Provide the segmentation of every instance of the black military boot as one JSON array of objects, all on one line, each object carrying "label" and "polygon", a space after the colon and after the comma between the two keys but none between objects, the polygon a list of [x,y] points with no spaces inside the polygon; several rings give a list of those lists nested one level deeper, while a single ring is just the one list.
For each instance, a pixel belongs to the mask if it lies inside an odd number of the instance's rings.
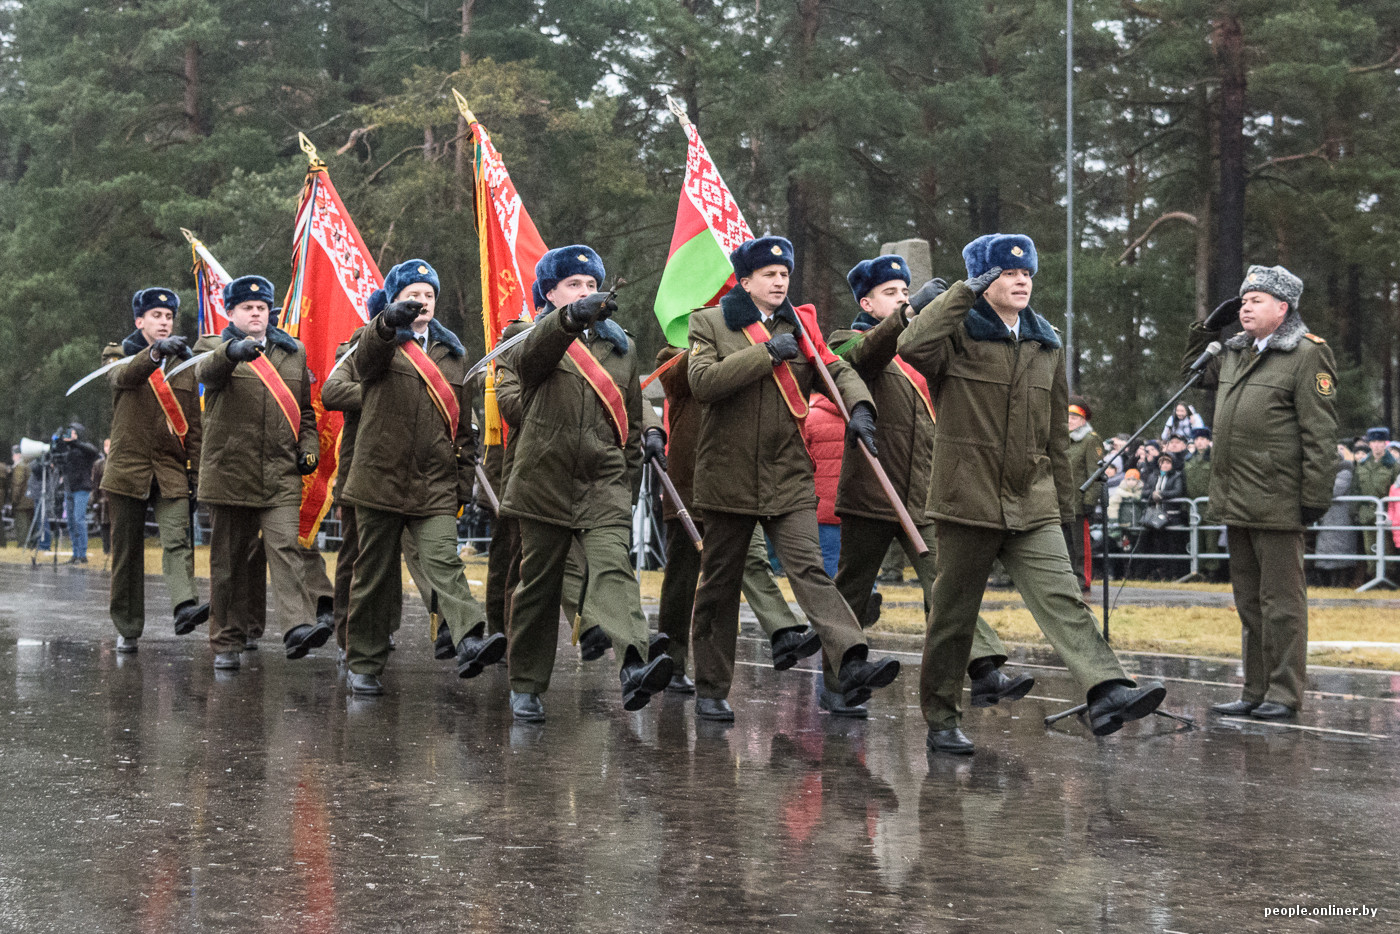
[{"label": "black military boot", "polygon": [[777,671],[784,671],[794,667],[799,660],[812,656],[821,650],[820,638],[814,628],[808,627],[789,627],[776,631],[771,638],[772,648],[773,668]]},{"label": "black military boot", "polygon": [[722,722],[733,722],[735,717],[731,706],[726,699],[698,698],[696,702],[695,712],[698,719]]},{"label": "black military boot", "polygon": [[1261,704],[1240,698],[1240,700],[1211,705],[1210,710],[1215,713],[1232,716],[1248,716]]},{"label": "black military boot", "polygon": [[545,711],[539,694],[510,691],[510,702],[513,717],[516,721],[530,723],[540,723],[545,721]]},{"label": "black military boot", "polygon": [[624,657],[624,664],[620,674],[620,678],[624,709],[631,711],[639,710],[649,702],[651,696],[664,690],[670,681],[674,665],[673,660],[664,653],[643,664],[640,656],[634,647],[629,646]]},{"label": "black military boot", "polygon": [[579,643],[580,656],[583,661],[593,661],[601,658],[612,645],[611,641],[601,627],[595,625],[582,632]]},{"label": "black military boot", "polygon": [[327,596],[318,597],[316,615],[318,624],[326,625],[333,628],[334,624],[334,604],[333,597]]},{"label": "black military boot", "polygon": [[492,665],[505,655],[507,647],[507,637],[502,633],[486,634],[484,622],[481,622],[457,643],[457,673],[460,678],[469,678],[477,676],[488,666]]},{"label": "black military boot", "polygon": [[854,657],[848,652],[838,674],[844,707],[857,707],[868,701],[874,690],[885,687],[892,683],[899,674],[900,662],[889,657],[872,661],[865,657]]},{"label": "black military boot", "polygon": [[1163,702],[1166,692],[1164,686],[1156,682],[1145,682],[1140,685],[1123,681],[1108,681],[1095,686],[1089,690],[1087,714],[1092,732],[1098,736],[1109,735],[1121,729],[1124,724],[1147,716]]},{"label": "black military boot", "polygon": [[314,624],[302,624],[290,630],[283,636],[286,658],[291,659],[299,659],[307,655],[310,650],[324,645],[334,633],[333,626],[319,620]]},{"label": "black military boot", "polygon": [[188,600],[176,607],[174,613],[174,630],[176,635],[184,635],[188,634],[208,620],[210,613],[210,603],[197,604],[195,600]]},{"label": "black military boot", "polygon": [[937,730],[930,728],[927,735],[926,746],[930,752],[939,752],[956,755],[973,755],[975,751],[975,746],[959,727]]},{"label": "black military boot", "polygon": [[817,690],[820,709],[827,711],[834,717],[854,719],[866,719],[869,715],[868,709],[863,705],[849,706],[844,703],[843,696],[826,688],[821,679],[817,679]]},{"label": "black military boot", "polygon": [[358,696],[378,696],[383,694],[383,686],[377,675],[356,673],[351,672],[348,677],[348,683],[352,693]]},{"label": "black military boot", "polygon": [[1251,718],[1262,720],[1282,720],[1291,719],[1296,716],[1296,709],[1280,703],[1265,701],[1253,709],[1250,713]]},{"label": "black military boot", "polygon": [[453,658],[456,654],[456,649],[453,644],[449,628],[445,624],[440,626],[438,635],[434,645],[434,658],[438,660],[445,660]]},{"label": "black military boot", "polygon": [[969,668],[970,675],[976,667],[977,673],[972,676],[970,706],[983,708],[997,705],[1001,700],[1012,701],[1022,699],[1034,686],[1034,678],[1023,674],[1013,678],[1009,677],[993,664],[980,658],[978,662],[985,662],[985,667],[975,664]]},{"label": "black military boot", "polygon": [[648,662],[653,661],[661,655],[666,653],[669,647],[670,639],[667,634],[660,632],[650,633],[648,644]]}]

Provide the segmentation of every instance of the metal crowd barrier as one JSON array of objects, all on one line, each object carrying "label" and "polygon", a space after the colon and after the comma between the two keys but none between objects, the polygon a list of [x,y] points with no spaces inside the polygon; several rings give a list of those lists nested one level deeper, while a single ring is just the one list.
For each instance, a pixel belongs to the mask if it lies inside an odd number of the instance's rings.
[{"label": "metal crowd barrier", "polygon": [[[1185,507],[1188,511],[1188,525],[1170,524],[1162,530],[1187,533],[1187,551],[1183,553],[1146,552],[1133,550],[1110,553],[1109,562],[1121,565],[1138,561],[1160,561],[1185,562],[1187,571],[1177,582],[1201,579],[1201,561],[1228,560],[1229,552],[1220,547],[1220,540],[1227,527],[1222,524],[1209,524],[1204,517],[1209,497],[1199,497],[1194,499],[1180,498],[1164,501],[1163,505]],[[1376,497],[1347,495],[1334,498],[1333,503],[1368,504],[1376,507],[1375,521],[1370,524],[1312,525],[1309,532],[1333,531],[1376,532],[1376,544],[1373,552],[1343,553],[1305,552],[1304,561],[1331,560],[1376,563],[1375,575],[1356,589],[1359,593],[1379,586],[1396,587],[1387,574],[1389,564],[1400,561],[1400,554],[1390,536],[1392,530],[1386,513],[1390,504],[1400,501],[1400,497]],[[1126,532],[1138,538],[1146,528],[1138,522],[1128,524],[1108,523],[1106,515],[1101,522],[1090,524],[1090,531],[1103,535],[1105,526],[1111,531]],[[1102,560],[1096,547],[1095,558]],[[1203,544],[1202,533],[1208,533]]]}]

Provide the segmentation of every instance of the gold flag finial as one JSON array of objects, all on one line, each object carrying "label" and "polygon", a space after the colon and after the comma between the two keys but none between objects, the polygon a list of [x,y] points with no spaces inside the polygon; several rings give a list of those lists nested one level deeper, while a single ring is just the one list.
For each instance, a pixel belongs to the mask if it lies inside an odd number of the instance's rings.
[{"label": "gold flag finial", "polygon": [[676,100],[667,94],[666,101],[669,109],[676,117],[683,127],[691,124],[691,122],[685,110]]},{"label": "gold flag finial", "polygon": [[318,154],[316,147],[306,135],[299,131],[298,136],[300,148],[307,155],[310,165],[314,168],[324,165]]},{"label": "gold flag finial", "polygon": [[180,231],[187,241],[189,243],[193,245],[199,242],[197,236],[189,229],[181,227]]},{"label": "gold flag finial", "polygon": [[454,87],[452,93],[460,113],[469,123],[475,123],[477,121],[466,100]]}]

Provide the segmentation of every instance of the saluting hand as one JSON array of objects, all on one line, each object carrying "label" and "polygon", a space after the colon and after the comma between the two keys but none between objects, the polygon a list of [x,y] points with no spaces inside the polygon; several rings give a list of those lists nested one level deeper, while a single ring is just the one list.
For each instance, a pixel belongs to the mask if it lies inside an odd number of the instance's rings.
[{"label": "saluting hand", "polygon": [[407,300],[391,303],[382,313],[384,323],[392,328],[397,329],[410,326],[422,312],[425,306],[420,302],[413,300]]},{"label": "saluting hand", "polygon": [[784,333],[773,336],[764,345],[772,357],[775,366],[781,362],[795,359],[799,353],[799,345],[795,334],[789,333]]},{"label": "saluting hand", "polygon": [[1227,300],[1216,307],[1206,319],[1202,325],[1207,331],[1219,331],[1238,321],[1242,302],[1242,298],[1237,297]]},{"label": "saluting hand", "polygon": [[667,469],[668,464],[665,452],[665,437],[663,431],[652,427],[644,433],[642,441],[643,459],[644,464],[653,462],[663,471]]},{"label": "saluting hand", "polygon": [[250,338],[231,341],[228,345],[227,353],[230,360],[236,362],[250,362],[263,353],[263,349],[258,342]]},{"label": "saluting hand", "polygon": [[864,443],[872,455],[878,456],[878,451],[876,445],[876,416],[873,408],[868,402],[859,402],[851,409],[850,418],[846,430],[846,438],[848,445],[853,446],[859,443]]},{"label": "saluting hand", "polygon": [[1003,271],[1001,267],[994,266],[979,276],[966,280],[965,285],[972,291],[974,295],[979,296],[990,286],[990,284],[1000,277]]},{"label": "saluting hand", "polygon": [[605,320],[618,308],[615,299],[610,293],[595,292],[570,304],[563,309],[561,321],[565,330],[578,334],[598,320]]},{"label": "saluting hand", "polygon": [[947,290],[948,286],[946,282],[940,278],[933,278],[922,285],[917,291],[910,295],[908,303],[915,313],[919,313],[929,304],[941,294]]}]

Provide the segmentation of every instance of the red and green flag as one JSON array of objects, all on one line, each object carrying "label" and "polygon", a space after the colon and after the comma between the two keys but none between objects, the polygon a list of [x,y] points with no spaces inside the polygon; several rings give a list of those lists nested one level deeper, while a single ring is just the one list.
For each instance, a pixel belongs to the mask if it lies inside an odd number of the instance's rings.
[{"label": "red and green flag", "polygon": [[672,241],[655,303],[655,312],[670,345],[683,347],[688,344],[688,318],[694,309],[714,304],[735,282],[729,255],[733,250],[754,236],[693,125],[678,112],[688,139],[686,168]]}]

